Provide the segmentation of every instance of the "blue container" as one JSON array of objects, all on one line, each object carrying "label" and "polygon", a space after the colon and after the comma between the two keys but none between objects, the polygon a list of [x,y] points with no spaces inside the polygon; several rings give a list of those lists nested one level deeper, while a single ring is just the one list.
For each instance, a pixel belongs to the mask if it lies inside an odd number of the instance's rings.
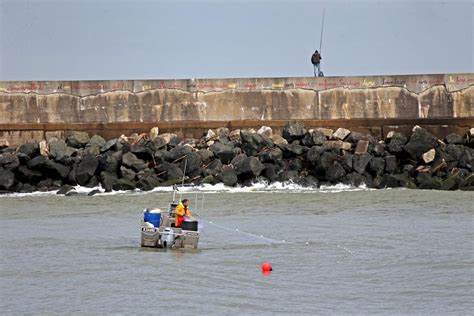
[{"label": "blue container", "polygon": [[160,225],[161,214],[158,212],[149,212],[148,210],[144,212],[144,221],[152,224],[156,227],[159,227]]}]

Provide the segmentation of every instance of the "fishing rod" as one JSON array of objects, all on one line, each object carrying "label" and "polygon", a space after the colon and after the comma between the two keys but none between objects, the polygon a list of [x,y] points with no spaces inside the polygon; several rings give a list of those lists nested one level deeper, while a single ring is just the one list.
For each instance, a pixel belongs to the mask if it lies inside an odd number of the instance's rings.
[{"label": "fishing rod", "polygon": [[325,12],[325,8],[323,8],[322,21],[321,31],[320,38],[319,52],[322,56],[322,49],[323,33],[324,26]]}]

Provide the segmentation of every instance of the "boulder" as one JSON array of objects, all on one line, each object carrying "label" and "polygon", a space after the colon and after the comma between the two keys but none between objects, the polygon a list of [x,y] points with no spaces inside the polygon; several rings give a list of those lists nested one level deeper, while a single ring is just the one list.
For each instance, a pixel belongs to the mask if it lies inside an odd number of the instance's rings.
[{"label": "boulder", "polygon": [[245,177],[255,177],[259,176],[261,172],[265,169],[265,166],[255,157],[246,157],[234,165],[235,171],[237,175]]},{"label": "boulder", "polygon": [[81,162],[79,162],[75,171],[75,178],[78,184],[84,186],[88,184],[90,179],[95,173],[99,165],[99,162],[97,158],[93,156],[89,155],[85,156],[84,156]]},{"label": "boulder", "polygon": [[8,140],[1,138],[0,141],[0,149],[6,148],[9,147],[9,143]]},{"label": "boulder", "polygon": [[72,131],[67,137],[66,142],[68,146],[75,148],[84,148],[90,140],[89,134],[86,132]]},{"label": "boulder", "polygon": [[22,165],[17,168],[16,172],[20,180],[27,183],[32,183],[37,182],[43,178],[43,174],[39,171],[30,169],[26,166]]},{"label": "boulder", "polygon": [[55,161],[48,160],[45,165],[46,169],[56,174],[51,175],[54,177],[55,176],[59,177],[63,179],[67,179],[70,172],[70,168],[59,163],[53,162]]},{"label": "boulder", "polygon": [[173,136],[168,144],[169,147],[172,148],[179,146],[182,142],[183,141],[183,137],[179,136],[175,136],[174,138]]},{"label": "boulder", "polygon": [[451,133],[453,134],[449,134],[445,139],[447,144],[461,144],[463,143],[463,139],[462,136],[458,135],[459,134]]},{"label": "boulder", "polygon": [[322,168],[323,170],[327,170],[328,167],[332,165],[339,160],[339,156],[335,153],[331,151],[326,151],[322,153],[322,154],[319,161],[318,167]]},{"label": "boulder", "polygon": [[135,190],[136,186],[133,182],[127,179],[123,178],[122,179],[118,179],[112,186],[113,190],[120,191],[126,191]]},{"label": "boulder", "polygon": [[335,140],[337,141],[325,141],[323,145],[322,146],[324,150],[350,150],[352,146],[352,144],[348,142],[344,142],[340,140]]},{"label": "boulder", "polygon": [[101,170],[112,173],[116,173],[120,165],[122,158],[122,154],[121,150],[116,152],[108,152],[105,154],[99,157],[99,166],[100,170]]},{"label": "boulder", "polygon": [[385,152],[385,143],[381,142],[378,142],[373,145],[373,152],[376,156],[383,157],[384,157],[386,153]]},{"label": "boulder", "polygon": [[384,173],[385,165],[385,159],[381,157],[374,157],[370,160],[369,165],[369,170],[371,174],[375,176],[379,176],[383,174]]},{"label": "boulder", "polygon": [[24,154],[30,158],[30,159],[38,155],[39,153],[39,145],[36,143],[24,143],[26,144],[22,144],[18,149],[18,153],[20,153]]},{"label": "boulder", "polygon": [[210,141],[212,140],[214,141],[218,139],[218,136],[216,132],[211,129],[209,129],[206,134],[205,139],[206,141]]},{"label": "boulder", "polygon": [[46,165],[47,161],[49,161],[49,159],[47,157],[43,156],[37,156],[27,162],[27,164],[28,168],[37,170]]},{"label": "boulder", "polygon": [[200,155],[201,159],[201,161],[205,164],[206,164],[210,162],[214,159],[214,152],[208,149],[200,149],[197,153]]},{"label": "boulder", "polygon": [[421,189],[433,189],[438,190],[442,188],[442,180],[436,177],[433,177],[431,174],[427,173],[422,173],[420,172],[416,178],[416,182],[418,183],[418,188]]},{"label": "boulder", "polygon": [[240,136],[241,130],[239,129],[235,130],[234,130],[229,133],[229,137],[228,135],[230,141],[240,141]]},{"label": "boulder", "polygon": [[227,166],[223,166],[222,170],[219,176],[220,181],[226,186],[230,186],[231,187],[236,185],[238,181],[237,173],[233,167],[229,165],[225,165]]},{"label": "boulder", "polygon": [[68,146],[67,146],[65,141],[61,140],[51,139],[49,142],[49,152],[50,156],[54,158],[56,160],[60,160],[64,157],[66,156],[70,156],[74,151],[75,150],[68,150]]},{"label": "boulder", "polygon": [[218,142],[210,146],[210,149],[214,154],[217,157],[225,164],[229,164],[236,155],[236,154],[233,149],[235,149],[229,145],[220,143]]},{"label": "boulder", "polygon": [[278,146],[280,147],[283,153],[283,157],[288,158],[290,158],[298,156],[302,156],[306,155],[309,150],[309,148],[305,146],[303,146],[296,144],[292,143],[290,144],[286,144]]},{"label": "boulder", "polygon": [[284,170],[279,174],[278,179],[279,182],[288,183],[298,183],[300,178],[299,175],[298,171],[292,170]]},{"label": "boulder", "polygon": [[426,129],[419,128],[415,128],[408,142],[404,147],[404,150],[410,154],[411,158],[415,160],[419,160],[422,154],[435,147],[437,143],[437,139],[425,130]]},{"label": "boulder", "polygon": [[110,192],[113,190],[113,186],[115,185],[118,180],[118,179],[115,173],[112,173],[103,171],[100,175],[100,182],[102,186],[102,187],[106,192]]},{"label": "boulder", "polygon": [[189,152],[191,153],[187,154],[186,158],[182,160],[181,161],[180,165],[182,170],[184,171],[185,175],[194,176],[196,176],[200,174],[200,168],[202,161],[201,156],[196,152]]},{"label": "boulder", "polygon": [[163,163],[156,167],[157,176],[165,178],[167,180],[173,180],[182,179],[183,177],[183,172],[181,168],[176,164],[170,163]]},{"label": "boulder", "polygon": [[353,169],[360,174],[363,174],[365,171],[367,166],[372,158],[373,157],[369,154],[363,154],[361,155],[355,155],[353,158]]},{"label": "boulder", "polygon": [[272,128],[266,126],[262,126],[257,132],[257,134],[259,134],[268,138],[271,138],[273,134]]},{"label": "boulder", "polygon": [[114,151],[116,150],[120,150],[122,146],[122,144],[116,139],[110,139],[112,140],[108,140],[105,145],[101,148],[101,152],[106,152],[110,150]]},{"label": "boulder", "polygon": [[341,165],[344,169],[347,172],[351,172],[353,169],[353,155],[346,152],[344,152],[344,154],[340,157],[340,161]]},{"label": "boulder", "polygon": [[306,133],[306,130],[303,122],[299,121],[290,121],[284,126],[282,134],[283,138],[290,142],[294,140],[301,139],[303,138]]},{"label": "boulder", "polygon": [[222,162],[218,159],[216,159],[209,163],[203,172],[204,175],[207,176],[209,175],[216,176],[220,173],[223,166]]},{"label": "boulder", "polygon": [[185,159],[187,155],[194,151],[193,150],[192,148],[188,146],[179,145],[171,149],[168,153],[166,158],[168,162],[175,162],[180,161]]},{"label": "boulder", "polygon": [[364,184],[366,184],[366,178],[360,174],[356,172],[350,172],[352,173],[348,173],[342,180],[343,183],[348,184],[354,187],[358,187]]},{"label": "boulder", "polygon": [[429,151],[425,152],[422,156],[423,161],[426,163],[430,163],[430,162],[434,161],[436,152],[435,149],[430,149]]},{"label": "boulder", "polygon": [[48,157],[49,155],[49,148],[48,144],[46,140],[43,140],[39,142],[39,147],[40,155],[43,156]]},{"label": "boulder", "polygon": [[158,127],[155,127],[151,128],[151,129],[149,133],[149,139],[153,140],[154,139],[159,135],[159,129]]},{"label": "boulder", "polygon": [[272,163],[268,163],[264,164],[265,168],[261,174],[264,177],[270,181],[270,182],[274,182],[278,180],[278,175],[281,169],[280,166],[277,165]]},{"label": "boulder", "polygon": [[61,195],[65,195],[70,191],[74,189],[74,187],[70,185],[66,184],[62,186],[61,186],[59,190],[56,193],[56,194]]},{"label": "boulder", "polygon": [[86,147],[96,147],[100,148],[105,146],[106,144],[106,142],[104,138],[98,135],[93,135],[87,144]]},{"label": "boulder", "polygon": [[241,131],[241,139],[242,145],[241,147],[243,152],[244,152],[249,156],[256,156],[262,149],[266,148],[270,148],[274,146],[274,144],[272,140],[256,133],[253,133],[245,131]]},{"label": "boulder", "polygon": [[346,172],[344,168],[339,163],[335,163],[335,164],[329,166],[326,171],[326,176],[327,180],[333,183],[336,183],[340,181],[346,174]]},{"label": "boulder", "polygon": [[160,180],[155,176],[151,176],[152,175],[142,178],[137,182],[136,187],[141,190],[144,191],[148,191],[152,190],[160,184]]},{"label": "boulder", "polygon": [[273,134],[271,137],[271,139],[275,145],[279,145],[288,144],[288,141],[284,138],[281,136],[277,134]]},{"label": "boulder", "polygon": [[6,190],[10,190],[13,186],[15,183],[15,176],[13,172],[2,167],[0,167],[0,189]]},{"label": "boulder", "polygon": [[317,145],[321,145],[328,140],[327,139],[326,137],[323,133],[319,131],[312,130],[305,134],[305,135],[303,139],[302,140],[302,144],[305,146],[311,147]]},{"label": "boulder", "polygon": [[365,140],[359,140],[355,149],[354,154],[358,155],[365,154],[366,154],[368,149],[369,143],[369,141]]},{"label": "boulder", "polygon": [[385,158],[385,171],[388,173],[393,173],[398,169],[398,165],[396,156],[392,155],[387,155]]},{"label": "boulder", "polygon": [[404,146],[407,142],[407,137],[401,133],[397,133],[393,132],[392,136],[390,134],[391,132],[387,135],[387,137],[390,135],[390,136],[388,146],[388,150],[392,153],[399,153],[403,151]]},{"label": "boulder", "polygon": [[134,180],[136,176],[136,172],[124,166],[120,166],[120,174],[121,178],[124,178],[129,180],[132,181]]},{"label": "boulder", "polygon": [[334,134],[334,130],[326,128],[315,128],[314,131],[321,132],[326,138],[330,138]]},{"label": "boulder", "polygon": [[312,146],[308,151],[306,155],[306,158],[311,164],[316,165],[319,160],[324,151],[325,151],[323,147],[319,146]]},{"label": "boulder", "polygon": [[261,162],[265,163],[266,162],[276,162],[282,159],[283,155],[283,153],[281,149],[277,147],[272,148],[272,149],[264,151],[259,154],[259,158]]},{"label": "boulder", "polygon": [[343,128],[339,128],[333,133],[332,137],[335,139],[338,139],[342,141],[351,133],[351,131],[347,129]]},{"label": "boulder", "polygon": [[137,158],[133,153],[129,152],[122,156],[122,164],[134,170],[135,171],[139,171],[144,169],[148,166],[147,165],[143,160]]},{"label": "boulder", "polygon": [[0,167],[3,167],[4,169],[13,170],[17,168],[20,164],[20,162],[18,156],[14,153],[2,153],[4,154],[0,154]]}]

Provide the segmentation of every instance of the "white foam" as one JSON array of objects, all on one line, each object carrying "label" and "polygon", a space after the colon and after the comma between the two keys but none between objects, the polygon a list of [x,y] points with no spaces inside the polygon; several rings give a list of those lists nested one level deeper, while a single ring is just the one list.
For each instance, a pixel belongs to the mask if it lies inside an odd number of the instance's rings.
[{"label": "white foam", "polygon": [[[199,192],[206,193],[220,193],[224,192],[231,193],[271,193],[275,192],[296,193],[311,193],[315,192],[326,193],[335,193],[351,191],[357,191],[376,190],[370,189],[364,184],[358,187],[342,184],[338,184],[330,186],[326,185],[319,187],[306,187],[290,182],[277,182],[268,184],[264,181],[254,183],[250,186],[243,186],[229,187],[221,183],[213,185],[209,184],[205,184],[197,186],[188,186],[178,187],[178,192],[187,193]],[[100,186],[89,188],[78,185],[72,188],[81,195],[85,195],[94,190],[101,191],[95,195],[114,195],[137,194],[164,193],[173,192],[174,186],[162,187],[157,187],[150,191],[142,191],[138,189],[131,191],[117,191],[107,192]],[[59,191],[55,191],[41,192],[37,191],[32,193],[15,193],[0,195],[0,197],[50,196],[54,196]]]}]

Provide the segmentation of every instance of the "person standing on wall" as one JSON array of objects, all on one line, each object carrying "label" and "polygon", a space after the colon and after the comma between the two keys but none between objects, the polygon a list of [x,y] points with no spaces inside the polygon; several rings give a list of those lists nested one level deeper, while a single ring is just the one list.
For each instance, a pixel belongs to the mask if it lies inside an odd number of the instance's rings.
[{"label": "person standing on wall", "polygon": [[320,68],[320,63],[322,58],[317,49],[312,56],[311,59],[314,69],[314,77],[323,76],[321,71]]}]

